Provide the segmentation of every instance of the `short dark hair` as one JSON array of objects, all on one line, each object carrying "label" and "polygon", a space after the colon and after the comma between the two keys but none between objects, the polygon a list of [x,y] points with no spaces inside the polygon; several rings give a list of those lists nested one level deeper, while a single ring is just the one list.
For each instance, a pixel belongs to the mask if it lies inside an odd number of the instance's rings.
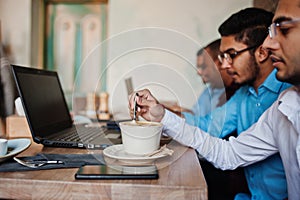
[{"label": "short dark hair", "polygon": [[199,50],[198,49],[197,56],[198,56],[202,55],[204,50],[205,50],[209,49],[210,51],[211,56],[213,60],[217,59],[218,58],[218,54],[220,53],[219,49],[221,41],[221,39],[217,39],[213,41],[208,44],[204,47]]},{"label": "short dark hair", "polygon": [[202,48],[198,50],[196,55],[199,56],[203,54],[204,48]]},{"label": "short dark hair", "polygon": [[209,53],[213,60],[214,60],[218,59],[218,56],[220,52],[219,47],[220,49],[221,39],[216,39],[218,40],[215,40],[208,44],[204,49],[208,50],[211,52]]},{"label": "short dark hair", "polygon": [[234,36],[236,41],[241,42],[249,46],[261,45],[267,36],[268,34],[268,26],[272,23],[272,19],[274,15],[273,13],[259,8],[246,8],[232,15],[226,20],[221,24],[218,30],[221,36]]}]

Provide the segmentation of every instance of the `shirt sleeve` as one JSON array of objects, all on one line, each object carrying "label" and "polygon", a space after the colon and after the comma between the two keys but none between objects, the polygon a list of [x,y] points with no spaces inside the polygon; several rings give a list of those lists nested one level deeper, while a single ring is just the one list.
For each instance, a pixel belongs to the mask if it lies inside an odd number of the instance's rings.
[{"label": "shirt sleeve", "polygon": [[197,120],[198,116],[195,116],[194,114],[186,112],[182,112],[182,114],[185,119],[186,123],[187,123],[193,126],[197,126],[197,124],[195,123]]},{"label": "shirt sleeve", "polygon": [[235,131],[237,127],[238,107],[241,98],[238,92],[229,100],[229,101],[222,106],[217,108],[209,114],[205,116],[196,118],[195,116],[195,121],[194,125],[209,133],[211,136],[222,138],[230,134],[234,131]]},{"label": "shirt sleeve", "polygon": [[196,149],[199,153],[216,167],[225,170],[230,169],[234,169],[240,166],[246,166],[264,159],[269,156],[278,152],[273,135],[272,124],[268,123],[273,121],[272,120],[273,111],[275,106],[273,106],[268,111],[264,113],[257,123],[241,134],[236,138],[231,136],[228,141],[211,136],[207,133],[196,127],[186,124],[185,120],[167,111],[162,121],[164,125],[164,132],[182,144]]},{"label": "shirt sleeve", "polygon": [[193,106],[192,109],[193,113],[197,116],[203,116],[209,113],[210,113],[211,109],[209,105],[211,100],[210,99],[210,92],[209,88],[206,88],[199,97],[197,101]]},{"label": "shirt sleeve", "polygon": [[210,102],[210,93],[208,88],[206,88],[202,93],[197,100],[197,101],[193,106],[192,108],[193,114],[192,113],[184,112],[182,114],[188,124],[195,126],[197,126],[198,117],[207,115],[211,110],[209,106]]}]

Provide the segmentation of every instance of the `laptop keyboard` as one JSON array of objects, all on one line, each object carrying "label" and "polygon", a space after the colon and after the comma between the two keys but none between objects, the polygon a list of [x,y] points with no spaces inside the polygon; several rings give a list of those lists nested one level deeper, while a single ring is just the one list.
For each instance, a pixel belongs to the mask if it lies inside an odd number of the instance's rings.
[{"label": "laptop keyboard", "polygon": [[92,127],[76,126],[76,128],[72,128],[72,130],[70,130],[62,131],[57,139],[57,141],[69,141],[78,142],[82,141],[85,142],[89,142],[96,138],[96,137],[100,137],[103,136],[108,129],[104,127]]}]

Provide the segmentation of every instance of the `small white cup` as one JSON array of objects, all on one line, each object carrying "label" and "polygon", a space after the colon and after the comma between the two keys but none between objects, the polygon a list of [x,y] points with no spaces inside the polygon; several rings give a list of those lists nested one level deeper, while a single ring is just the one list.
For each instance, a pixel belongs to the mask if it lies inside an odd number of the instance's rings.
[{"label": "small white cup", "polygon": [[7,143],[8,143],[7,139],[0,138],[0,156],[3,156],[7,154],[7,150],[8,148]]},{"label": "small white cup", "polygon": [[130,122],[121,122],[120,124],[122,139],[124,150],[127,153],[135,155],[145,155],[151,153],[159,148],[160,141],[163,125],[160,123],[155,122],[139,121],[135,122],[134,121]]}]

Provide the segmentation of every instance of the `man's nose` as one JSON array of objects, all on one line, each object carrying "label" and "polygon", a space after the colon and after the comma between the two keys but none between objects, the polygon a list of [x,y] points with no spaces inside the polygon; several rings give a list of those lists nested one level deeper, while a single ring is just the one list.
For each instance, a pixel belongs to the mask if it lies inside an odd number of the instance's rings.
[{"label": "man's nose", "polygon": [[228,62],[226,59],[223,59],[223,61],[221,65],[221,69],[227,69],[231,67],[231,64],[229,63]]},{"label": "man's nose", "polygon": [[280,46],[279,42],[275,39],[277,38],[272,38],[268,35],[264,41],[262,46],[267,49],[270,50],[275,50],[279,48]]},{"label": "man's nose", "polygon": [[203,70],[200,68],[198,68],[197,71],[198,75],[201,75],[199,76],[203,75]]}]

